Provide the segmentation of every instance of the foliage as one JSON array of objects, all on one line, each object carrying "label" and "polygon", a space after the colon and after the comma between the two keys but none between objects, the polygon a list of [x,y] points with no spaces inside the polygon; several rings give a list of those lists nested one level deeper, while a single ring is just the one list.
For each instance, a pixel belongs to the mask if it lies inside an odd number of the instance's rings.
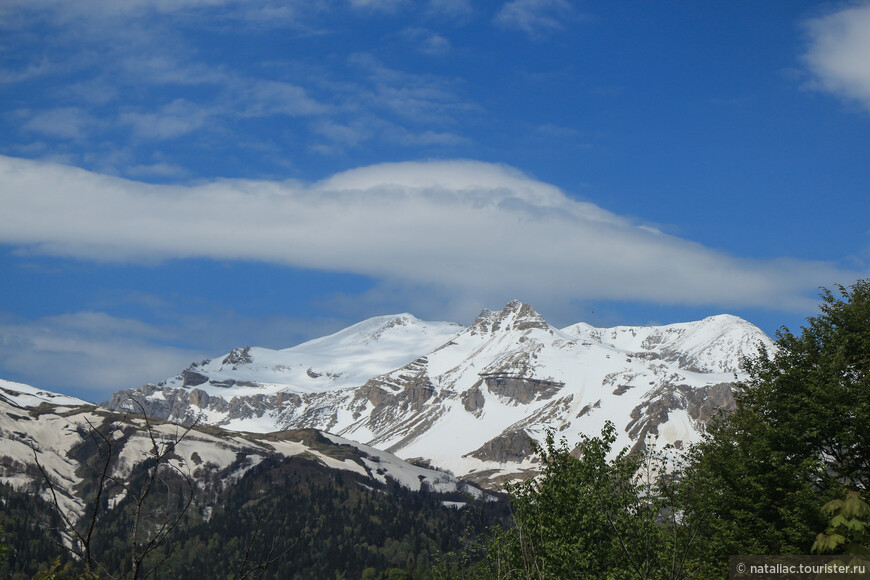
[{"label": "foliage", "polygon": [[[50,505],[40,499],[22,491],[17,491],[8,484],[0,484],[0,524],[4,530],[3,539],[7,549],[5,561],[0,562],[0,577],[12,580],[30,579],[46,563],[56,559],[58,555],[60,536],[55,531],[61,522]],[[62,558],[62,563],[66,562],[67,558]]]},{"label": "foliage", "polygon": [[613,424],[608,422],[599,437],[585,437],[572,452],[563,438],[557,445],[552,430],[547,433],[545,447],[537,446],[535,450],[543,462],[540,477],[509,487],[514,527],[503,531],[496,530],[490,542],[488,563],[490,575],[497,578],[556,578],[579,577],[617,578],[681,578],[687,576],[686,547],[693,539],[689,528],[679,521],[675,488],[666,476],[666,459],[648,450],[631,456],[624,450],[608,461],[616,436]]},{"label": "foliage", "polygon": [[0,525],[0,569],[6,565],[8,561],[10,548],[5,542],[5,531],[1,523]]},{"label": "foliage", "polygon": [[819,316],[811,317],[798,337],[784,328],[777,333],[776,351],[762,354],[745,365],[750,377],[737,395],[737,409],[710,426],[706,439],[694,449],[684,480],[687,486],[703,491],[691,507],[693,513],[705,515],[704,552],[695,556],[715,561],[722,572],[729,554],[808,554],[818,531],[826,526],[818,507],[819,503],[840,498],[845,488],[866,489],[870,481],[870,281],[865,280],[846,288],[838,285],[838,295],[823,289]]},{"label": "foliage", "polygon": [[848,491],[844,499],[836,499],[829,502],[822,507],[822,512],[831,517],[829,525],[825,533],[819,533],[811,550],[820,553],[840,552],[851,555],[870,555],[870,506],[862,499],[861,494],[855,491]]}]

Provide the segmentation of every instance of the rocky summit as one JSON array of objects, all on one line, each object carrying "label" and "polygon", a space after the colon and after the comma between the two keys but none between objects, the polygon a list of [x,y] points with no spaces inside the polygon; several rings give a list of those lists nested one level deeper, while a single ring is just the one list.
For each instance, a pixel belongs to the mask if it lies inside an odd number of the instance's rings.
[{"label": "rocky summit", "polygon": [[138,400],[149,415],[186,425],[196,421],[238,431],[267,432],[291,429],[318,429],[450,472],[483,485],[496,487],[505,480],[523,478],[537,471],[530,441],[542,441],[548,428],[575,443],[583,435],[597,435],[608,419],[616,425],[619,435],[615,448],[669,443],[679,449],[699,439],[708,420],[720,410],[733,406],[733,385],[742,378],[741,360],[757,355],[761,347],[772,351],[774,343],[758,328],[736,316],[720,315],[693,322],[663,326],[596,328],[582,322],[558,330],[527,304],[514,300],[499,311],[484,310],[470,326],[422,321],[409,314],[372,318],[337,333],[284,350],[244,347],[216,359],[198,362],[166,381],[116,393],[106,405],[115,410],[134,411]]}]

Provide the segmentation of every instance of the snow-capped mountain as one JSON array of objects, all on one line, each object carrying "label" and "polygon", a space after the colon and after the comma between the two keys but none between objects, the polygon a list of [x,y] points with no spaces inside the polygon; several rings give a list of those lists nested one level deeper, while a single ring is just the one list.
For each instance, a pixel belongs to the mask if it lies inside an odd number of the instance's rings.
[{"label": "snow-capped mountain", "polygon": [[43,403],[49,403],[55,405],[66,405],[73,406],[90,405],[90,403],[78,398],[60,394],[45,390],[40,389],[24,384],[0,379],[0,401],[6,401],[24,407],[36,407]]},{"label": "snow-capped mountain", "polygon": [[371,318],[329,336],[310,341],[296,347],[277,351],[263,348],[249,347],[234,350],[223,357],[193,365],[179,376],[166,381],[165,386],[176,387],[196,386],[210,394],[222,395],[228,387],[235,387],[231,394],[263,394],[281,391],[291,384],[296,393],[319,393],[339,388],[358,385],[372,377],[407,363],[421,352],[427,352],[463,329],[459,324],[422,321],[409,314]]},{"label": "snow-capped mountain", "polygon": [[198,420],[236,430],[265,432],[293,428],[316,428],[408,458],[413,458],[490,485],[535,471],[529,438],[541,441],[548,427],[574,442],[583,434],[597,435],[607,420],[614,421],[619,432],[617,447],[642,445],[651,434],[679,448],[698,439],[713,412],[733,405],[732,383],[740,377],[741,359],[757,355],[759,346],[772,349],[772,341],[757,328],[740,318],[722,314],[696,322],[656,327],[622,327],[600,329],[581,323],[560,330],[549,325],[531,306],[515,300],[496,313],[485,309],[468,329],[444,323],[425,323],[409,315],[373,318],[335,334],[282,351],[250,348],[236,350],[221,358],[196,364],[166,382],[114,394],[109,407],[132,410],[130,396],[142,401],[148,414],[181,423]]},{"label": "snow-capped mountain", "polygon": [[[283,350],[250,347],[238,348],[219,358],[194,363],[178,375],[156,385],[145,385],[136,391],[146,394],[148,414],[173,421],[190,423],[194,420],[242,431],[265,432],[280,430],[290,426],[277,415],[286,404],[298,405],[324,394],[363,384],[370,378],[392,370],[437,347],[462,330],[462,325],[442,322],[425,322],[409,314],[370,318],[331,335]],[[126,400],[129,390],[115,394],[107,405],[111,408],[133,410]]]}]

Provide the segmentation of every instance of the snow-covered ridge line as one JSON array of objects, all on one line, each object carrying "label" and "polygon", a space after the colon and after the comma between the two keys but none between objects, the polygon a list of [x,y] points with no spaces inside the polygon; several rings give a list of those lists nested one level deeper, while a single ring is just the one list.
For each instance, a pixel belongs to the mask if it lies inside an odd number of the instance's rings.
[{"label": "snow-covered ridge line", "polygon": [[56,405],[77,406],[88,406],[93,404],[78,398],[53,392],[43,389],[39,389],[29,385],[0,379],[0,400],[4,399],[22,407],[36,407],[43,403],[48,403]]},{"label": "snow-covered ridge line", "polygon": [[484,310],[470,326],[425,322],[407,314],[373,318],[326,337],[280,351],[248,347],[235,350],[221,358],[196,364],[162,383],[116,393],[109,405],[113,408],[134,410],[128,398],[140,400],[149,414],[185,424],[197,420],[235,430],[264,432],[293,428],[314,428],[409,458],[418,458],[462,476],[494,485],[502,477],[523,477],[535,470],[529,439],[541,441],[546,428],[556,429],[570,439],[599,433],[606,419],[616,422],[619,432],[618,446],[637,447],[651,434],[680,448],[698,439],[711,415],[733,405],[732,383],[742,378],[742,361],[774,345],[758,328],[733,315],[716,315],[700,321],[662,326],[596,328],[582,322],[562,329],[553,327],[529,305],[513,300],[499,311]]}]

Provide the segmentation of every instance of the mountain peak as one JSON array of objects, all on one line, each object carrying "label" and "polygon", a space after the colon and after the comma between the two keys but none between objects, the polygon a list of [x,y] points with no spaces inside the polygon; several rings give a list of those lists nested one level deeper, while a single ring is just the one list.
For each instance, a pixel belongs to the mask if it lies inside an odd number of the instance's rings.
[{"label": "mountain peak", "polygon": [[519,300],[515,299],[507,303],[501,311],[494,312],[486,308],[480,313],[470,328],[473,333],[492,333],[498,330],[524,330],[535,328],[549,330],[550,326],[532,306]]}]

